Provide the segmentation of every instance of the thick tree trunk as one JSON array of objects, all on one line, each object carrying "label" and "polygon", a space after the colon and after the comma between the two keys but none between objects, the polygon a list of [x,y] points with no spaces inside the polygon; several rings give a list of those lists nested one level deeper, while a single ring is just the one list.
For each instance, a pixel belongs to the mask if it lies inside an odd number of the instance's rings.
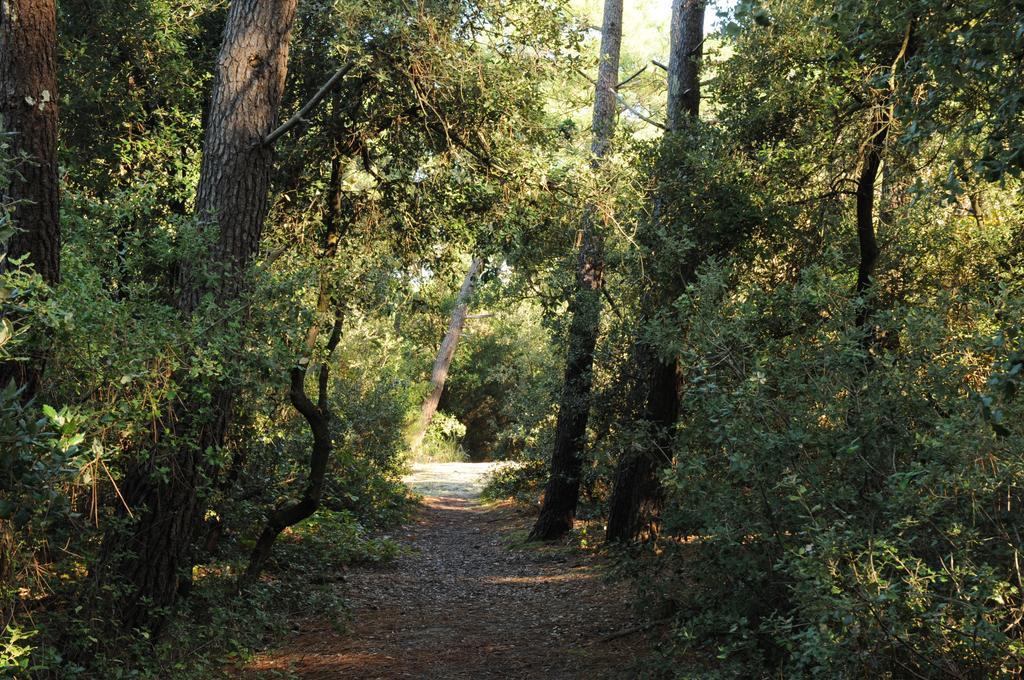
[{"label": "thick tree trunk", "polygon": [[698,116],[700,104],[700,69],[703,52],[703,30],[706,0],[672,0],[671,43],[668,74],[667,113],[666,127],[671,131],[676,131],[682,128],[688,120]]},{"label": "thick tree trunk", "polygon": [[[595,224],[597,209],[593,204],[585,206],[577,265],[576,290],[570,310],[572,316],[566,365],[549,477],[540,514],[529,536],[529,540],[554,540],[572,529],[579,497],[587,425],[591,402],[593,360],[600,324],[604,262],[603,239],[599,225]],[[598,167],[609,150],[614,132],[623,10],[622,0],[605,0],[599,68],[594,102],[592,155],[594,167]]]},{"label": "thick tree trunk", "polygon": [[221,305],[239,296],[245,284],[244,274],[258,249],[264,221],[269,208],[268,191],[273,159],[273,147],[262,142],[265,136],[277,126],[286,77],[289,46],[297,0],[232,0],[217,67],[205,133],[200,177],[196,199],[196,214],[203,228],[217,233],[209,260],[201,263],[220,276],[214,288],[197,281],[194,271],[183,267],[180,307],[183,311],[194,311],[204,293],[212,293]]},{"label": "thick tree trunk", "polygon": [[[663,501],[658,475],[671,459],[671,446],[679,410],[678,363],[676,359],[660,357],[656,348],[641,340],[638,351],[645,357],[640,363],[651,367],[642,420],[649,426],[651,441],[648,450],[635,454],[623,454],[616,469],[605,537],[608,541],[625,542],[634,540],[647,529],[653,530]],[[699,77],[703,48],[703,29],[706,0],[674,0],[669,71],[667,135],[679,130],[690,120],[698,118],[700,99]],[[670,303],[695,277],[701,252],[691,253],[678,282],[660,291],[650,291],[648,306],[653,306],[652,302]],[[654,197],[653,220],[661,220],[664,197],[659,194]]]},{"label": "thick tree trunk", "polygon": [[[276,126],[285,82],[290,38],[297,0],[233,0],[230,6],[217,65],[205,136],[196,210],[202,228],[216,231],[212,250],[196,271],[183,268],[179,306],[186,315],[194,312],[205,294],[211,294],[222,308],[235,304],[244,289],[247,270],[257,250],[267,210],[272,151],[262,140]],[[121,625],[158,628],[157,610],[173,605],[182,582],[190,577],[192,535],[196,524],[197,492],[203,477],[202,462],[206,449],[221,445],[229,422],[234,393],[226,384],[205,385],[186,384],[182,417],[167,413],[158,442],[141,463],[127,470],[121,490],[135,517],[126,534],[107,544],[105,553],[119,565],[114,571],[133,592],[120,603]],[[213,284],[204,283],[207,272],[215,275]]]},{"label": "thick tree trunk", "polygon": [[[5,0],[0,5],[0,132],[5,133],[11,159],[26,158],[14,167],[5,186],[0,187],[0,202],[14,204],[12,218],[17,231],[6,242],[6,259],[0,259],[0,268],[6,267],[10,260],[27,256],[28,261],[48,284],[56,285],[60,278],[60,232],[58,212],[57,120],[58,116],[56,81],[56,9],[54,0]],[[28,362],[9,362],[0,364],[0,385],[6,385],[12,378],[24,389],[23,397],[29,398],[36,393],[46,355],[41,348],[33,348],[33,356]]]},{"label": "thick tree trunk", "polygon": [[[633,455],[624,454],[617,465],[610,502],[606,534],[607,541],[629,542],[648,532],[653,534],[663,499],[658,475],[672,459],[671,447],[680,405],[677,362],[655,358],[650,378],[642,420],[650,429],[650,444],[647,450]],[[640,349],[656,357],[655,348],[644,346]]]},{"label": "thick tree trunk", "polygon": [[452,313],[448,329],[441,343],[438,354],[433,365],[431,377],[431,389],[424,401],[418,423],[410,441],[410,448],[414,451],[419,449],[440,401],[453,357],[464,327],[468,308],[468,300],[477,279],[482,262],[481,258],[474,258],[471,263],[456,299],[456,303]]}]

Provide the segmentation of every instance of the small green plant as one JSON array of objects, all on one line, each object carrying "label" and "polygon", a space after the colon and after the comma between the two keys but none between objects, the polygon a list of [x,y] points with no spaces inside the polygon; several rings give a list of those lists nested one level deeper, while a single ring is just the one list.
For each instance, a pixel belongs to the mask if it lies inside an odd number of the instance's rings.
[{"label": "small green plant", "polygon": [[3,636],[0,640],[0,672],[15,675],[19,672],[24,673],[30,671],[30,655],[33,648],[25,642],[36,635],[37,631],[30,630],[26,631],[17,626],[10,625],[5,628]]}]

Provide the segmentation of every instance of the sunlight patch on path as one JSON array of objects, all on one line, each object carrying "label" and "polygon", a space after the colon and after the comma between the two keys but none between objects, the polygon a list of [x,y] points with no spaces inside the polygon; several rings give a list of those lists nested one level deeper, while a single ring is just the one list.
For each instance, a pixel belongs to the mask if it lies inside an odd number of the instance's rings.
[{"label": "sunlight patch on path", "polygon": [[415,492],[425,496],[462,498],[469,499],[478,497],[490,473],[502,464],[498,462],[486,462],[482,463],[421,463],[411,465],[411,473],[405,476],[403,480]]}]

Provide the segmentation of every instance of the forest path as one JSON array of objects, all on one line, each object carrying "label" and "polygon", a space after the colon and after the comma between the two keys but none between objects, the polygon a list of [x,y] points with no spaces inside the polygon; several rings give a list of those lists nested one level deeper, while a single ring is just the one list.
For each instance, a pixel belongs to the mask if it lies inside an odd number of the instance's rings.
[{"label": "forest path", "polygon": [[405,678],[453,680],[551,678],[565,679],[628,678],[637,676],[632,667],[645,650],[640,635],[607,636],[630,629],[633,623],[626,586],[605,580],[601,558],[561,545],[523,547],[522,541],[533,519],[506,504],[483,505],[476,498],[491,464],[454,464],[417,465],[406,481],[419,493],[431,492],[412,521],[395,533],[409,550],[389,565],[350,568],[342,585],[354,616],[348,629],[338,632],[327,621],[316,617],[298,622],[298,634],[280,648],[257,657],[242,674],[246,677],[281,677],[282,672],[298,678]]},{"label": "forest path", "polygon": [[413,491],[426,497],[445,497],[470,499],[477,498],[483,489],[488,475],[502,464],[495,462],[484,462],[480,463],[419,463],[411,465],[411,472],[403,478]]}]

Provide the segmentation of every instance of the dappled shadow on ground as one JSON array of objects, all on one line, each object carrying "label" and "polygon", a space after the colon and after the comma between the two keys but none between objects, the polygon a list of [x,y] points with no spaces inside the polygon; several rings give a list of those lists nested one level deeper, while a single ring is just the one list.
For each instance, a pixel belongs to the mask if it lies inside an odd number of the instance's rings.
[{"label": "dappled shadow on ground", "polygon": [[272,671],[289,671],[301,678],[411,678],[463,680],[483,678],[606,678],[635,677],[633,663],[642,652],[641,640],[627,636],[608,641],[604,637],[632,626],[625,589],[604,579],[597,558],[560,548],[538,550],[507,547],[510,535],[520,536],[531,520],[507,506],[484,508],[467,498],[428,497],[416,521],[403,529],[403,542],[414,549],[388,567],[351,569],[347,575],[347,587],[355,618],[349,630],[338,633],[317,617],[300,623],[300,634],[277,650],[263,655],[245,670],[245,677],[269,677]]}]

